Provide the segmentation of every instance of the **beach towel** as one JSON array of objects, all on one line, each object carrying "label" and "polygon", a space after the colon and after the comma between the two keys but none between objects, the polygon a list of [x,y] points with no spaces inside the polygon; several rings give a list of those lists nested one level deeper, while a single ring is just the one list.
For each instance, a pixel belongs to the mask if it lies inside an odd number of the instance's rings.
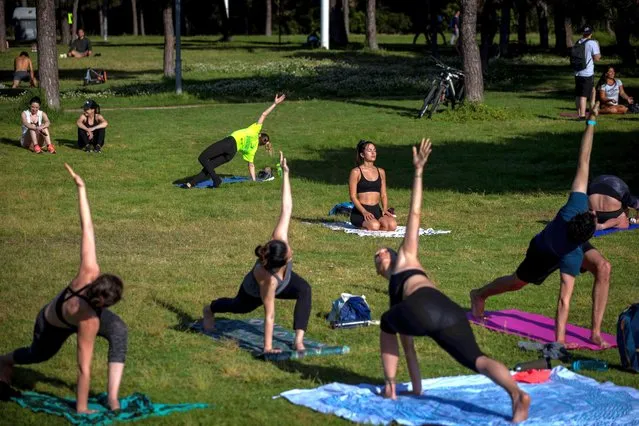
[{"label": "beach towel", "polygon": [[609,229],[595,231],[594,235],[592,236],[597,237],[602,236],[613,233],[624,231],[635,230],[639,229],[639,224],[631,224],[630,223],[629,228],[625,229],[615,228],[607,228]]},{"label": "beach towel", "polygon": [[74,425],[106,425],[118,421],[131,421],[160,416],[165,416],[175,412],[183,412],[195,409],[209,408],[209,404],[199,403],[169,404],[161,404],[153,403],[145,394],[135,393],[120,400],[121,409],[117,411],[109,411],[107,403],[107,394],[103,393],[89,399],[89,409],[98,411],[92,414],[77,414],[75,407],[76,401],[72,398],[63,398],[31,391],[27,391],[10,398],[21,406],[37,413],[45,413],[63,417]]},{"label": "beach towel", "polygon": [[[428,379],[422,381],[422,396],[399,396],[396,401],[385,399],[378,395],[382,388],[368,384],[352,385],[333,383],[312,389],[292,390],[279,394],[292,403],[310,408],[318,412],[330,414],[355,422],[379,425],[395,422],[404,425],[473,425],[482,426],[511,425],[511,401],[505,391],[482,374]],[[555,367],[551,373],[549,381],[539,384],[520,384],[521,388],[530,394],[532,401],[526,426],[549,426],[568,425],[591,426],[616,425],[636,425],[639,418],[639,390],[632,388],[618,386],[612,383],[599,383],[593,379],[579,375],[563,367]],[[400,390],[410,389],[410,384],[397,385]]]},{"label": "beach towel", "polygon": [[[355,227],[349,222],[321,222],[322,225],[327,228],[332,230],[345,232],[349,234],[355,234],[364,237],[376,237],[399,238],[403,238],[405,233],[406,227],[404,226],[398,226],[395,231],[370,231]],[[449,230],[436,230],[432,228],[425,229],[421,228],[419,230],[419,235],[431,235],[448,234],[452,232]]]},{"label": "beach towel", "polygon": [[[554,330],[554,319],[549,318],[542,315],[524,312],[517,310],[505,310],[501,311],[486,311],[484,321],[479,321],[468,311],[467,316],[468,320],[475,324],[483,326],[491,330],[512,334],[528,338],[539,342],[548,343],[553,342],[555,337]],[[566,344],[577,344],[576,349],[600,350],[605,349],[598,346],[589,341],[591,330],[570,324],[566,326]],[[612,347],[616,347],[616,337],[602,332],[601,337]]]},{"label": "beach towel", "polygon": [[[222,184],[229,184],[245,182],[251,181],[251,178],[247,176],[228,176],[222,178]],[[211,178],[207,180],[199,183],[192,187],[197,189],[208,188],[214,188],[215,184],[213,182]],[[265,179],[256,178],[256,182],[264,182],[271,181],[275,179],[273,176],[271,176]],[[186,183],[177,181],[174,184],[174,185],[181,188],[185,188]]]},{"label": "beach towel", "polygon": [[215,329],[211,332],[204,332],[201,321],[192,324],[191,328],[215,339],[230,339],[236,341],[241,348],[250,352],[253,356],[270,361],[292,360],[312,356],[335,355],[348,353],[351,349],[347,346],[331,346],[308,339],[304,339],[305,351],[297,351],[293,350],[294,338],[294,332],[286,329],[276,324],[273,331],[273,349],[282,349],[282,352],[265,354],[263,350],[264,340],[264,319],[250,319],[246,320],[236,319],[220,319],[215,320]]}]

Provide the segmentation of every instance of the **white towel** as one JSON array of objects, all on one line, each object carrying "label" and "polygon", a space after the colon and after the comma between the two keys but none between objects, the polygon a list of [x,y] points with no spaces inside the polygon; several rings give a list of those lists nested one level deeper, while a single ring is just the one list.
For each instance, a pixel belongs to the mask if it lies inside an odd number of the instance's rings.
[{"label": "white towel", "polygon": [[[354,227],[350,222],[321,222],[323,226],[332,230],[341,231],[351,234],[356,234],[360,236],[396,238],[403,238],[405,234],[406,228],[405,226],[398,226],[395,231],[372,231]],[[432,228],[425,229],[421,228],[419,230],[419,235],[431,235],[448,234],[452,232],[449,230],[436,230]]]}]

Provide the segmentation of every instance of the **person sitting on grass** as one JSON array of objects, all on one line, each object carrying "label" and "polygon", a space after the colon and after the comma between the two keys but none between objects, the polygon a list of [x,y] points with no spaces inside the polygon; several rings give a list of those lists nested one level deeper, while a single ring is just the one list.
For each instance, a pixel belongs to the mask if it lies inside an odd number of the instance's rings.
[{"label": "person sitting on grass", "polygon": [[51,141],[50,130],[50,122],[46,113],[40,109],[41,101],[39,97],[32,97],[29,102],[29,108],[21,113],[22,129],[22,133],[20,141],[21,146],[30,150],[37,154],[41,153],[43,148],[52,154],[56,153],[55,148]]},{"label": "person sitting on grass", "polygon": [[628,110],[627,106],[619,104],[619,97],[625,99],[631,106],[634,102],[633,98],[627,95],[624,89],[623,82],[619,79],[615,78],[616,74],[613,66],[609,66],[606,71],[602,76],[597,84],[598,95],[601,103],[600,114],[625,114]]},{"label": "person sitting on grass", "polygon": [[36,319],[31,347],[21,348],[0,357],[0,385],[6,389],[10,383],[14,365],[36,364],[49,360],[58,352],[66,340],[73,334],[77,334],[77,361],[78,365],[76,409],[78,413],[91,413],[88,404],[91,375],[91,366],[96,336],[105,337],[109,343],[108,362],[107,402],[112,411],[120,408],[118,396],[127,349],[127,327],[119,317],[105,308],[116,304],[122,298],[123,282],[118,276],[102,273],[97,262],[94,232],[86,189],[84,181],[65,162],[65,167],[74,180],[78,190],[79,207],[82,232],[80,266],[78,273],[68,286],[50,302],[42,308]]},{"label": "person sitting on grass", "polygon": [[188,179],[185,183],[185,188],[191,188],[211,178],[216,188],[222,184],[222,180],[215,171],[216,168],[232,160],[238,151],[241,153],[244,160],[248,162],[248,169],[251,180],[256,181],[256,176],[254,162],[255,155],[259,146],[264,146],[269,153],[272,153],[272,146],[269,136],[265,133],[261,133],[263,123],[267,116],[281,103],[285,100],[285,95],[276,96],[273,104],[263,112],[257,122],[247,128],[235,131],[225,138],[212,144],[203,151],[197,159],[203,167],[202,171],[198,174]]},{"label": "person sitting on grass", "polygon": [[384,397],[396,400],[396,374],[399,360],[398,333],[402,343],[412,384],[412,395],[422,395],[421,374],[413,340],[413,336],[429,336],[458,362],[468,368],[488,377],[508,393],[512,402],[512,422],[521,422],[527,419],[531,400],[529,395],[520,389],[503,364],[483,354],[479,348],[463,309],[436,288],[435,284],[429,279],[418,258],[419,229],[422,201],[422,178],[424,169],[431,151],[431,140],[422,140],[418,150],[413,146],[413,163],[415,168],[410,207],[405,237],[398,251],[388,248],[378,250],[374,258],[377,273],[390,281],[388,288],[391,308],[381,316],[380,349],[385,379]]},{"label": "person sitting on grass", "polygon": [[[357,144],[356,162],[357,166],[351,170],[349,178],[349,196],[354,205],[349,221],[356,227],[374,231],[380,230],[385,231],[393,231],[398,227],[393,213],[388,208],[388,203],[386,187],[386,174],[384,169],[376,167],[374,163],[377,153],[375,144],[370,141],[362,140]],[[380,200],[383,205],[380,209]]]},{"label": "person sitting on grass", "polygon": [[14,70],[13,83],[12,88],[18,88],[21,81],[29,82],[31,87],[37,87],[37,81],[35,77],[34,72],[33,65],[28,53],[26,51],[22,51],[19,56],[15,58],[14,63]]},{"label": "person sitting on grass", "polygon": [[594,212],[589,209],[587,192],[590,157],[599,105],[597,101],[588,119],[581,143],[577,169],[566,205],[561,208],[555,218],[538,234],[530,241],[525,258],[513,274],[501,277],[478,289],[472,290],[470,294],[472,313],[476,319],[483,319],[486,299],[491,296],[522,289],[530,282],[540,286],[552,272],[560,270],[560,288],[555,321],[555,341],[565,345],[568,349],[575,348],[575,344],[566,344],[566,331],[571,299],[575,284],[575,279],[582,268],[593,272],[595,279],[592,292],[592,326],[590,340],[594,343],[603,347],[608,346],[601,336],[601,327],[609,291],[610,264],[588,242],[596,230],[596,217]]},{"label": "person sitting on grass", "polygon": [[622,229],[628,229],[630,222],[628,212],[629,207],[639,212],[639,197],[632,195],[628,186],[623,180],[616,176],[610,175],[602,175],[595,178],[588,186],[589,206],[597,215],[597,230],[602,230],[615,227]]},{"label": "person sitting on grass", "polygon": [[70,45],[70,49],[66,56],[70,57],[77,58],[87,57],[92,55],[92,45],[90,40],[85,37],[85,33],[83,29],[78,29],[77,34],[78,38],[72,41]]},{"label": "person sitting on grass", "polygon": [[256,247],[255,254],[258,259],[243,281],[235,298],[220,298],[203,307],[203,330],[212,331],[215,326],[215,313],[232,313],[241,314],[251,312],[260,306],[264,305],[264,353],[276,353],[281,351],[272,347],[275,312],[275,299],[296,299],[293,325],[295,332],[294,349],[298,351],[305,350],[303,341],[311,311],[312,297],[311,288],[307,281],[292,271],[292,262],[293,252],[288,241],[288,231],[292,210],[292,198],[289,179],[289,170],[286,160],[280,151],[280,163],[282,170],[282,200],[280,217],[269,241],[265,244]]},{"label": "person sitting on grass", "polygon": [[105,140],[105,134],[108,123],[104,117],[100,113],[100,107],[94,100],[87,100],[83,106],[83,112],[79,117],[76,123],[78,128],[78,147],[85,150],[87,152],[91,152],[92,148],[97,153],[101,153]]}]

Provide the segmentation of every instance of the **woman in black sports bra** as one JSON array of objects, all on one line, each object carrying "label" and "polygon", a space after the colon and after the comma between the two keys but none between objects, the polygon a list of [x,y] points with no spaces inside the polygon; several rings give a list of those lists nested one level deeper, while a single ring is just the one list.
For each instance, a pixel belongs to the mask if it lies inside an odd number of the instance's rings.
[{"label": "woman in black sports bra", "polygon": [[376,167],[374,163],[376,158],[376,148],[373,142],[362,140],[357,145],[356,167],[351,170],[349,178],[349,194],[354,207],[351,213],[350,221],[354,226],[369,230],[395,231],[397,225],[394,215],[388,208],[388,204],[386,188],[386,175],[384,169]]},{"label": "woman in black sports bra", "polygon": [[93,148],[94,152],[101,153],[105,140],[106,127],[108,126],[108,122],[100,113],[100,107],[95,101],[88,99],[83,105],[83,113],[76,122],[78,128],[77,132],[78,136],[78,147],[88,152]]},{"label": "woman in black sports bra", "polygon": [[123,290],[123,283],[117,276],[101,273],[97,261],[93,225],[85,185],[82,179],[65,163],[66,168],[73,178],[78,188],[79,206],[82,231],[81,250],[81,263],[78,273],[68,286],[40,311],[37,317],[34,329],[33,341],[30,347],[23,347],[0,357],[0,383],[1,391],[6,392],[10,382],[13,365],[41,363],[53,357],[72,334],[77,334],[77,352],[78,372],[76,409],[78,413],[91,413],[88,407],[93,350],[96,336],[102,336],[109,341],[107,398],[109,407],[113,410],[119,409],[118,393],[123,372],[127,346],[127,328],[119,317],[106,309],[119,301]]},{"label": "woman in black sports bra", "polygon": [[437,289],[427,276],[418,259],[419,226],[422,200],[422,176],[424,167],[431,152],[431,140],[422,140],[419,149],[413,148],[413,160],[415,171],[410,208],[404,241],[397,252],[388,248],[379,249],[374,257],[377,273],[389,279],[389,293],[391,308],[381,316],[380,348],[385,380],[384,396],[396,400],[396,384],[395,380],[399,357],[399,349],[396,335],[399,334],[405,354],[412,385],[412,393],[418,395],[422,394],[421,375],[412,336],[429,336],[434,340],[457,361],[470,369],[485,375],[507,391],[512,400],[513,413],[512,422],[519,422],[527,420],[531,397],[519,388],[504,365],[482,354],[477,344],[463,309]]}]

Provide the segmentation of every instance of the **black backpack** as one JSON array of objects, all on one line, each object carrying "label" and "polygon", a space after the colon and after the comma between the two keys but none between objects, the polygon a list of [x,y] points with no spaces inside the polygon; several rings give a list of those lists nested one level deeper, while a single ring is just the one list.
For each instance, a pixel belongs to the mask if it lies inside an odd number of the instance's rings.
[{"label": "black backpack", "polygon": [[589,40],[583,40],[585,41],[577,42],[571,49],[571,55],[570,62],[573,69],[576,72],[582,71],[586,68],[590,58],[586,58],[586,45]]}]

